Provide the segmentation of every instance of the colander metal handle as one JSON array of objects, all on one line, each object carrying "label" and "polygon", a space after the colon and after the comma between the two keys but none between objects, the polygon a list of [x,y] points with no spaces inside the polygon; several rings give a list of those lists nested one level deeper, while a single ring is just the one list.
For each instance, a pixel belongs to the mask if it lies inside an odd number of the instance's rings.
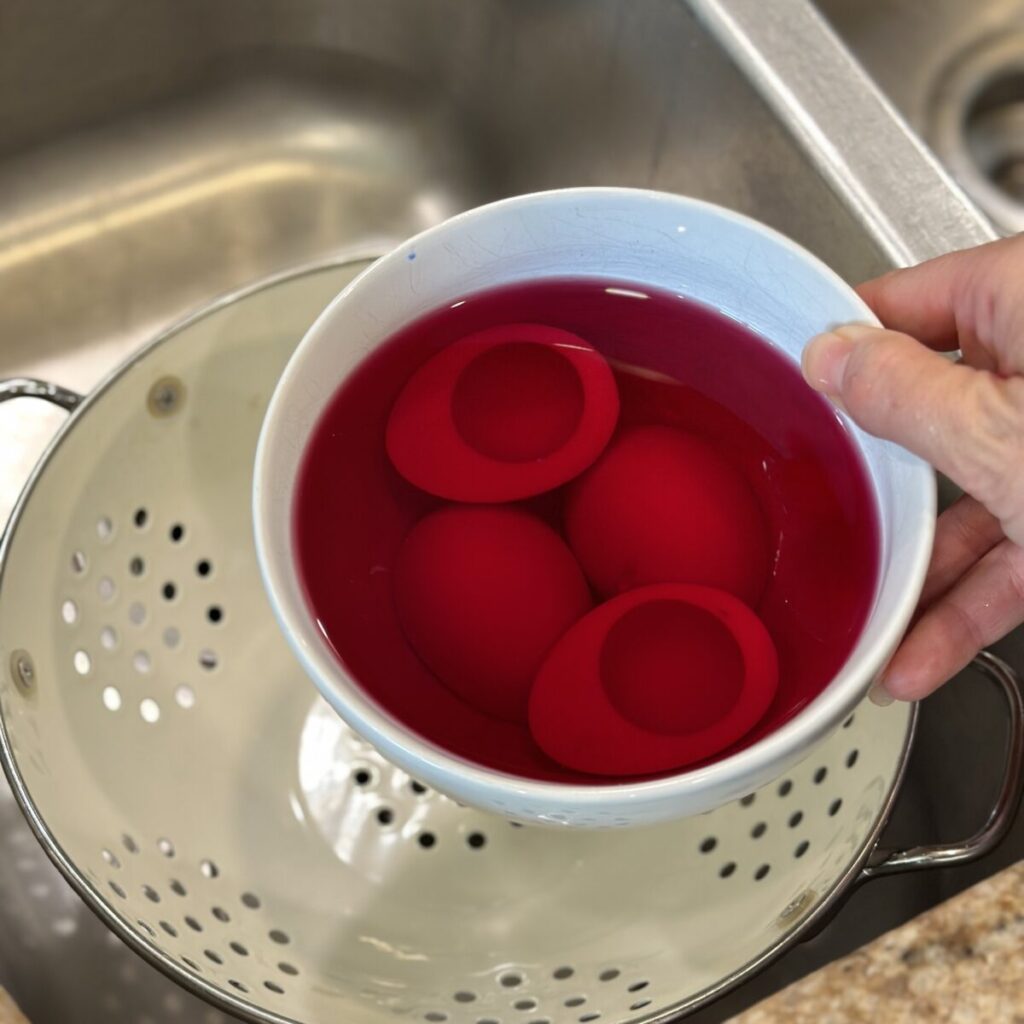
[{"label": "colander metal handle", "polygon": [[1009,665],[990,652],[984,650],[971,664],[997,686],[1008,704],[1010,715],[1004,775],[998,795],[985,823],[974,835],[962,841],[903,849],[876,849],[862,873],[863,880],[915,870],[955,865],[972,861],[991,851],[1005,836],[1012,824],[1021,798],[1024,779],[1024,691],[1021,680]]},{"label": "colander metal handle", "polygon": [[0,403],[16,398],[31,397],[45,400],[69,412],[74,410],[83,400],[83,396],[75,392],[55,384],[34,378],[12,378],[0,381]]}]

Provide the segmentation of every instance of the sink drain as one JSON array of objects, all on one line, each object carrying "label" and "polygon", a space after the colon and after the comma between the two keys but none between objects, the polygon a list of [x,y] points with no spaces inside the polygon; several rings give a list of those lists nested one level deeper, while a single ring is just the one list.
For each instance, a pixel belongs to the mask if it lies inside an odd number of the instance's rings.
[{"label": "sink drain", "polygon": [[998,229],[1008,235],[1024,230],[1024,29],[1000,32],[983,40],[960,54],[940,77],[940,83],[933,95],[928,135],[934,150],[971,198],[988,215]]}]

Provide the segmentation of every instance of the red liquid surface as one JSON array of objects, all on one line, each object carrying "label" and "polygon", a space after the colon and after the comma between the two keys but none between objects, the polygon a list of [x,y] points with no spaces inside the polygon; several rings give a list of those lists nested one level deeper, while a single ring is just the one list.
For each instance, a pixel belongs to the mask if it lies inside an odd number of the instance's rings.
[{"label": "red liquid surface", "polygon": [[[755,609],[773,638],[779,659],[779,687],[774,703],[759,724],[717,760],[779,728],[828,684],[851,650],[871,608],[876,588],[879,544],[876,510],[862,458],[830,405],[805,385],[796,366],[742,325],[692,301],[630,282],[590,279],[553,279],[474,293],[405,327],[365,361],[331,400],[305,454],[293,514],[299,566],[311,611],[344,667],[385,710],[420,735],[473,762],[526,777],[594,784],[610,780],[571,771],[551,761],[534,742],[526,727],[492,718],[470,707],[434,677],[407,642],[395,610],[393,567],[404,536],[422,516],[447,504],[407,483],[394,469],[385,450],[385,430],[393,403],[410,377],[437,351],[471,332],[506,323],[539,323],[571,331],[588,341],[613,364],[621,405],[618,431],[645,424],[668,425],[706,438],[745,473],[763,509],[773,551],[770,578]],[[562,533],[562,489],[517,504],[537,514]]]}]

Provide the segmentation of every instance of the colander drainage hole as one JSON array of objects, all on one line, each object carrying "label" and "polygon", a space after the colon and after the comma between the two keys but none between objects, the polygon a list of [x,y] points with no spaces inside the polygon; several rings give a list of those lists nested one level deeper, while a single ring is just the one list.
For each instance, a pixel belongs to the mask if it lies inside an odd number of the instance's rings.
[{"label": "colander drainage hole", "polygon": [[793,788],[793,782],[786,778],[778,787],[777,792],[779,797],[783,798],[789,795]]},{"label": "colander drainage hole", "polygon": [[100,635],[100,641],[101,645],[105,650],[110,651],[116,648],[118,640],[118,636],[116,631],[113,627],[108,625],[102,628]]},{"label": "colander drainage hole", "polygon": [[800,842],[794,851],[794,858],[798,859],[804,856],[811,844],[806,840]]},{"label": "colander drainage hole", "polygon": [[184,885],[177,879],[172,879],[170,882],[170,889],[177,895],[184,898],[187,894],[187,891]]},{"label": "colander drainage hole", "polygon": [[193,917],[189,915],[184,918],[185,923],[189,928],[198,933],[202,933],[203,929],[202,925]]},{"label": "colander drainage hole", "polygon": [[198,660],[200,667],[207,671],[211,671],[216,668],[218,664],[218,660],[216,652],[211,649],[205,649],[200,652]]},{"label": "colander drainage hole", "polygon": [[436,836],[430,832],[424,832],[419,835],[418,840],[420,847],[426,850],[434,847],[437,841]]},{"label": "colander drainage hole", "polygon": [[735,873],[737,866],[735,862],[730,861],[722,865],[719,871],[719,878],[726,879],[730,877]]},{"label": "colander drainage hole", "polygon": [[454,994],[453,999],[457,1002],[465,1004],[474,1002],[477,997],[475,993],[470,991],[459,991]]},{"label": "colander drainage hole", "polygon": [[274,929],[269,932],[269,938],[274,942],[281,945],[285,945],[290,942],[290,938],[286,933],[279,929]]},{"label": "colander drainage hole", "polygon": [[859,757],[859,752],[857,749],[853,749],[848,753],[845,764],[847,768],[853,768]]},{"label": "colander drainage hole", "polygon": [[804,816],[802,811],[798,810],[791,815],[787,823],[789,828],[796,828],[802,821]]},{"label": "colander drainage hole", "polygon": [[97,584],[97,592],[100,598],[103,602],[108,603],[113,600],[116,595],[116,586],[113,580],[109,576],[105,576],[100,578]]},{"label": "colander drainage hole", "polygon": [[280,962],[278,965],[278,969],[284,974],[291,976],[297,976],[299,972],[298,968],[287,962]]},{"label": "colander drainage hole", "polygon": [[586,1003],[586,997],[582,996],[577,996],[566,999],[564,1003],[565,1007],[570,1008],[580,1007]]},{"label": "colander drainage hole", "polygon": [[217,624],[221,623],[224,617],[223,609],[219,606],[213,605],[208,608],[206,613],[208,621],[212,624]]},{"label": "colander drainage hole", "polygon": [[159,924],[163,931],[171,937],[176,939],[178,936],[178,932],[176,928],[168,922],[161,920]]},{"label": "colander drainage hole", "polygon": [[229,979],[229,984],[239,991],[246,994],[250,991],[244,984],[238,981],[233,979]]},{"label": "colander drainage hole", "polygon": [[185,535],[185,527],[180,523],[174,523],[169,530],[169,536],[172,542],[177,543],[181,542]]},{"label": "colander drainage hole", "polygon": [[77,575],[81,575],[86,572],[88,565],[88,559],[84,552],[80,550],[76,550],[72,554],[70,562],[72,571]]},{"label": "colander drainage hole", "polygon": [[198,964],[186,956],[182,956],[181,959],[184,964],[196,973],[202,973],[202,971]]},{"label": "colander drainage hole", "polygon": [[118,711],[122,706],[122,698],[118,688],[111,686],[106,686],[101,693],[103,703],[106,709],[112,712]]},{"label": "colander drainage hole", "polygon": [[145,623],[147,616],[147,611],[146,606],[142,603],[137,601],[130,604],[128,616],[131,623],[137,626],[141,626]]},{"label": "colander drainage hole", "polygon": [[375,774],[372,769],[365,767],[357,767],[352,774],[352,778],[355,785],[361,788],[371,785],[375,780]]},{"label": "colander drainage hole", "polygon": [[629,1006],[630,1010],[639,1010],[645,1008],[651,1004],[652,1000],[646,999],[634,1003]]},{"label": "colander drainage hole", "polygon": [[101,516],[97,521],[96,528],[99,539],[104,542],[109,541],[113,534],[113,523],[109,516]]},{"label": "colander drainage hole", "polygon": [[855,715],[851,714],[845,722],[843,723],[842,728],[847,729],[852,725],[855,719]]},{"label": "colander drainage hole", "polygon": [[553,971],[552,976],[557,980],[566,980],[574,975],[574,969],[570,966],[560,966]]},{"label": "colander drainage hole", "polygon": [[277,994],[284,994],[284,989],[273,981],[268,980],[263,983],[265,988],[271,992]]},{"label": "colander drainage hole", "polygon": [[133,668],[140,674],[148,674],[152,667],[151,657],[148,652],[144,650],[138,650],[133,654],[132,661]]},{"label": "colander drainage hole", "polygon": [[145,571],[145,563],[141,556],[133,556],[129,562],[129,571],[132,576],[139,577],[143,575]]},{"label": "colander drainage hole", "polygon": [[502,987],[509,988],[517,987],[522,984],[523,980],[522,975],[515,973],[506,973],[499,978],[499,982]]},{"label": "colander drainage hole", "polygon": [[171,840],[165,837],[162,837],[157,840],[157,848],[162,855],[168,858],[173,858],[175,854],[175,849]]},{"label": "colander drainage hole", "polygon": [[642,990],[649,986],[649,981],[645,980],[641,980],[628,986],[627,992],[634,993]]},{"label": "colander drainage hole", "polygon": [[428,787],[421,783],[413,779],[409,784],[410,789],[415,795],[420,796],[425,795],[428,791]]},{"label": "colander drainage hole", "polygon": [[740,801],[741,806],[745,807],[749,807],[754,803],[757,795],[752,793],[742,798]]},{"label": "colander drainage hole", "polygon": [[826,767],[822,766],[817,769],[814,774],[813,779],[814,784],[819,785],[824,781],[828,773]]},{"label": "colander drainage hole", "polygon": [[129,834],[126,833],[122,835],[122,844],[129,853],[136,854],[139,852],[139,848],[134,838]]},{"label": "colander drainage hole", "polygon": [[600,1018],[601,1014],[597,1012],[581,1015],[578,1019],[581,1024],[588,1024],[588,1022],[596,1020]]},{"label": "colander drainage hole", "polygon": [[159,893],[152,887],[148,885],[143,885],[142,891],[146,898],[155,903],[159,903],[161,900]]},{"label": "colander drainage hole", "polygon": [[218,866],[211,860],[205,859],[200,862],[200,869],[202,874],[208,879],[213,879],[218,877],[220,873]]},{"label": "colander drainage hole", "polygon": [[163,584],[161,592],[165,600],[169,601],[173,601],[177,593],[177,588],[173,581],[168,581]]},{"label": "colander drainage hole", "polygon": [[230,916],[226,910],[219,906],[215,906],[210,910],[214,918],[223,923],[228,923],[230,920]]},{"label": "colander drainage hole", "polygon": [[196,573],[201,577],[207,577],[211,574],[213,566],[210,560],[206,559],[201,559],[196,564]]},{"label": "colander drainage hole", "polygon": [[753,876],[755,881],[763,880],[770,872],[770,865],[766,864],[763,864],[758,867]]},{"label": "colander drainage hole", "polygon": [[599,975],[599,980],[602,982],[609,982],[614,980],[620,976],[621,972],[615,968],[603,970]]},{"label": "colander drainage hole", "polygon": [[215,951],[208,949],[204,951],[204,955],[212,962],[218,965],[223,965],[223,958]]},{"label": "colander drainage hole", "polygon": [[537,1001],[531,998],[529,999],[521,999],[514,1002],[513,1005],[514,1009],[521,1011],[528,1011],[535,1010],[538,1005]]},{"label": "colander drainage hole", "polygon": [[388,808],[381,808],[376,813],[376,818],[379,824],[383,826],[387,826],[393,823],[394,819],[394,813]]},{"label": "colander drainage hole", "polygon": [[468,835],[466,840],[467,844],[470,848],[475,850],[482,849],[486,844],[487,840],[485,835],[480,832],[473,832]]},{"label": "colander drainage hole", "polygon": [[239,956],[246,957],[249,955],[249,950],[242,944],[236,941],[229,942],[230,949]]},{"label": "colander drainage hole", "polygon": [[702,854],[707,854],[712,852],[717,846],[717,837],[709,836],[704,839],[700,844],[699,849]]},{"label": "colander drainage hole", "polygon": [[833,817],[838,813],[842,806],[842,798],[838,798],[833,800],[828,809],[828,815]]},{"label": "colander drainage hole", "polygon": [[108,849],[105,848],[100,852],[103,859],[107,864],[115,869],[120,869],[121,865],[120,860]]},{"label": "colander drainage hole", "polygon": [[246,892],[241,895],[241,901],[244,906],[250,909],[259,909],[261,905],[260,899],[254,893]]},{"label": "colander drainage hole", "polygon": [[124,889],[114,881],[110,880],[108,883],[111,890],[122,899],[127,899],[127,895]]},{"label": "colander drainage hole", "polygon": [[188,710],[195,706],[195,693],[189,685],[182,684],[177,687],[174,694],[176,703],[183,709]]},{"label": "colander drainage hole", "polygon": [[435,1024],[439,1024],[442,1022],[447,1021],[448,1017],[447,1014],[435,1011],[431,1011],[424,1015],[424,1019]]},{"label": "colander drainage hole", "polygon": [[145,698],[140,702],[139,709],[140,716],[148,724],[155,724],[159,719],[161,714],[159,704],[151,698]]},{"label": "colander drainage hole", "polygon": [[63,620],[66,624],[71,625],[77,621],[78,615],[78,609],[76,603],[70,599],[66,599],[61,606],[61,615]]},{"label": "colander drainage hole", "polygon": [[151,937],[156,937],[156,933],[154,929],[146,922],[140,919],[136,923]]},{"label": "colander drainage hole", "polygon": [[763,821],[757,823],[751,830],[751,838],[756,839],[754,840],[761,838],[767,830],[767,824]]},{"label": "colander drainage hole", "polygon": [[138,507],[133,516],[133,521],[135,526],[140,529],[144,528],[147,524],[149,519],[148,512],[145,507]]},{"label": "colander drainage hole", "polygon": [[75,650],[73,657],[73,667],[77,673],[84,676],[89,673],[91,666],[91,659],[88,653],[83,649]]}]

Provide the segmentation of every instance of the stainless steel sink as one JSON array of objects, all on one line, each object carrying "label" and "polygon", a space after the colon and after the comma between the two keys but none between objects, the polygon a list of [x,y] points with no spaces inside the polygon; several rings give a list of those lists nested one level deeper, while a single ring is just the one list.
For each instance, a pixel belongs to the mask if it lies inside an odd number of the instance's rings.
[{"label": "stainless steel sink", "polygon": [[[891,189],[883,166],[823,159],[827,137],[901,139],[899,123],[845,125],[843,106],[795,115],[765,69],[750,82],[686,5],[678,0],[418,0],[95,0],[36,0],[6,5],[0,22],[0,377],[28,373],[86,391],[145,339],[215,296],[284,270],[342,256],[367,256],[465,207],[513,193],[574,184],[620,184],[684,192],[729,205],[782,229],[854,282],[941,241],[948,214],[958,240],[959,199],[928,207],[931,229],[915,227],[914,197]],[[49,866],[0,787],[0,977],[35,1023],[221,1021],[108,937]],[[915,126],[931,132],[939,71],[999,24],[1024,17],[1024,3],[830,1],[824,11]],[[893,837],[921,841],[967,833],[996,781],[986,757],[1001,711],[966,679],[930,702]],[[974,868],[879,882],[858,892],[826,932],[699,1019],[722,1021],[732,1012],[1024,853],[1024,826],[1009,844]],[[0,522],[62,414],[21,402],[0,406]],[[1003,655],[1024,671],[1024,637],[1006,642]],[[730,4],[693,3],[709,25]],[[922,244],[900,249],[901,225]],[[941,200],[946,187],[919,164]],[[785,20],[775,23],[775,41],[787,40]]]}]

